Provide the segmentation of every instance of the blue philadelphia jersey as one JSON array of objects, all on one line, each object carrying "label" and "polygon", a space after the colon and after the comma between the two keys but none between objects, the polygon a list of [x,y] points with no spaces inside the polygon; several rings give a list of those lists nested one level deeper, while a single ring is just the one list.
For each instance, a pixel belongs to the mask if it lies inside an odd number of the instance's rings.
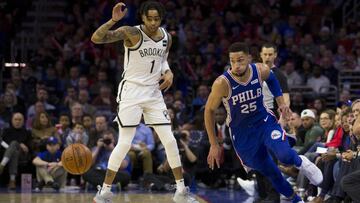
[{"label": "blue philadelphia jersey", "polygon": [[229,87],[229,93],[228,97],[222,99],[224,105],[227,111],[227,126],[234,127],[249,126],[260,121],[266,118],[269,114],[269,113],[263,101],[262,86],[262,81],[259,73],[257,68],[255,64],[250,64],[250,69],[251,73],[248,81],[244,83],[238,80],[231,75],[230,70],[223,73],[221,77],[225,78],[228,83]]}]

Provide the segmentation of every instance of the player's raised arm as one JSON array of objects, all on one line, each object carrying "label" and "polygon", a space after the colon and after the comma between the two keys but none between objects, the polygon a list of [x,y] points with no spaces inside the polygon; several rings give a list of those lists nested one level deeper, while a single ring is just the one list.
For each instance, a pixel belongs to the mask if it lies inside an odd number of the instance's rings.
[{"label": "player's raised arm", "polygon": [[93,34],[91,38],[91,41],[96,44],[110,43],[115,42],[120,40],[124,40],[127,46],[131,46],[136,44],[140,39],[140,34],[138,29],[134,27],[128,26],[123,26],[115,30],[110,30],[110,29],[113,25],[124,17],[127,11],[126,7],[123,11],[122,8],[126,6],[125,5],[124,3],[119,3],[114,6],[112,13],[112,18],[108,21],[99,27]]},{"label": "player's raised arm", "polygon": [[214,169],[215,162],[218,167],[220,167],[220,148],[219,144],[215,135],[215,111],[219,106],[221,102],[223,97],[227,97],[229,88],[227,83],[224,78],[220,77],[218,77],[213,84],[212,89],[207,101],[205,108],[204,118],[205,120],[205,125],[209,140],[209,141],[211,145],[207,160],[208,164],[211,169]]},{"label": "player's raised arm", "polygon": [[291,115],[291,111],[289,107],[285,102],[280,85],[275,75],[266,64],[258,63],[256,65],[260,73],[262,81],[266,81],[266,82],[271,92],[274,96],[279,108],[281,115],[284,116],[285,119],[289,118]]}]

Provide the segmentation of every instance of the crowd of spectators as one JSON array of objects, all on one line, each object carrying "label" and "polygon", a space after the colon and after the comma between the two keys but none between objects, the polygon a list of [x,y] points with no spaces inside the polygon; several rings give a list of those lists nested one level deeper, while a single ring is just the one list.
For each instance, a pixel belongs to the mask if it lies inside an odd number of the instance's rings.
[{"label": "crowd of spectators", "polygon": [[[360,23],[352,19],[344,24],[340,21],[343,1],[291,1],[277,0],[261,1],[219,0],[209,1],[161,0],[167,12],[162,24],[173,36],[173,44],[168,61],[174,73],[174,83],[172,88],[163,95],[168,107],[174,133],[178,141],[186,174],[187,184],[196,183],[208,187],[229,187],[236,176],[246,176],[232,149],[227,129],[224,123],[226,114],[222,108],[217,111],[217,133],[223,144],[222,169],[210,172],[205,162],[209,145],[203,123],[203,108],[207,100],[211,82],[228,67],[227,47],[234,41],[245,41],[250,45],[254,62],[259,60],[259,47],[266,42],[273,42],[278,48],[277,67],[284,72],[290,89],[300,85],[312,87],[315,94],[322,95],[327,93],[329,85],[338,85],[338,73],[344,70],[360,70]],[[73,182],[75,178],[78,184],[89,182],[95,185],[100,183],[111,151],[118,137],[117,126],[113,121],[116,114],[116,92],[123,68],[123,46],[121,42],[96,46],[90,40],[92,32],[100,25],[111,18],[111,11],[116,1],[108,0],[97,0],[83,1],[68,1],[65,18],[50,32],[44,32],[38,49],[32,53],[25,68],[6,68],[3,72],[3,87],[0,91],[0,126],[4,143],[0,148],[0,171],[2,177],[10,177],[9,188],[15,188],[16,179],[24,170],[33,174],[40,186],[49,185],[57,189]],[[330,131],[334,136],[342,133],[344,138],[351,135],[348,119],[353,114],[348,109],[350,97],[349,88],[339,89],[339,110],[332,106],[337,115],[325,108],[329,106],[324,99],[317,97],[306,98],[300,93],[291,93],[291,106],[294,111],[292,119],[286,124],[290,133],[294,133],[298,138],[295,148],[301,153],[315,153],[313,144],[319,142],[327,146]],[[170,189],[164,186],[172,179],[166,179],[170,172],[163,149],[155,132],[145,125],[140,125],[138,129],[130,152],[122,164],[116,180],[124,187],[132,180],[144,179],[145,183],[157,181],[157,189]],[[56,169],[62,166],[55,154],[74,142],[83,143],[90,148],[96,161],[89,172],[81,178],[70,176],[64,178],[62,171]],[[136,11],[141,1],[125,0],[129,13],[115,26],[139,24]],[[314,158],[315,163],[322,164],[324,174],[331,174],[329,170],[340,158],[331,160],[331,166]],[[0,41],[9,42],[9,36],[14,32],[0,28]],[[8,19],[17,14],[9,14],[0,9],[0,16],[7,16],[0,19],[0,24],[6,24]],[[336,181],[329,180],[322,189],[321,198]],[[304,108],[313,110],[310,119],[302,114]],[[347,143],[338,153],[344,152],[355,147]],[[298,180],[299,188],[306,188],[300,173]],[[12,169],[21,165],[27,166],[32,162],[34,167],[21,167],[20,172]],[[51,177],[44,171],[38,171],[39,167],[47,167]],[[324,124],[326,114],[334,123]],[[299,131],[311,129],[317,134]],[[0,51],[9,51],[4,44]],[[9,155],[9,149],[19,152]],[[145,186],[154,187],[152,183]]]}]

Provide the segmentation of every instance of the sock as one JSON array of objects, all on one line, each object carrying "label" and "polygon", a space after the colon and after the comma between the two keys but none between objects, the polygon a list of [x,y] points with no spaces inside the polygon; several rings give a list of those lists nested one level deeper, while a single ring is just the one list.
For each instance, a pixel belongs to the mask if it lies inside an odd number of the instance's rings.
[{"label": "sock", "polygon": [[179,179],[181,180],[176,180],[176,186],[177,190],[182,191],[185,189],[184,180],[185,179]]},{"label": "sock", "polygon": [[10,176],[10,180],[13,181],[15,181],[16,177],[16,175],[15,174],[11,174]]},{"label": "sock", "polygon": [[110,192],[111,190],[112,185],[110,184],[111,185],[103,183],[103,186],[102,186],[100,194],[104,194],[106,192]]},{"label": "sock", "polygon": [[9,162],[9,158],[7,157],[3,157],[3,158],[0,164],[3,166],[7,166],[5,165]]},{"label": "sock", "polygon": [[293,203],[297,203],[302,201],[302,200],[297,194],[293,197],[292,202]]}]

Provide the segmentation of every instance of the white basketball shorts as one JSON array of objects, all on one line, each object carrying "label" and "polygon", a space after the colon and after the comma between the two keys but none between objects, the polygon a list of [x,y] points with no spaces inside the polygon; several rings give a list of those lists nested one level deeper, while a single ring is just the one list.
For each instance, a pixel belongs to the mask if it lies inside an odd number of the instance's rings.
[{"label": "white basketball shorts", "polygon": [[145,124],[150,125],[169,125],[171,121],[161,92],[158,85],[150,86],[146,86],[127,81],[126,80],[122,80],[119,85],[117,100],[118,104],[118,114],[117,118],[119,123],[122,127],[136,127],[140,122],[142,114],[144,117]]}]

